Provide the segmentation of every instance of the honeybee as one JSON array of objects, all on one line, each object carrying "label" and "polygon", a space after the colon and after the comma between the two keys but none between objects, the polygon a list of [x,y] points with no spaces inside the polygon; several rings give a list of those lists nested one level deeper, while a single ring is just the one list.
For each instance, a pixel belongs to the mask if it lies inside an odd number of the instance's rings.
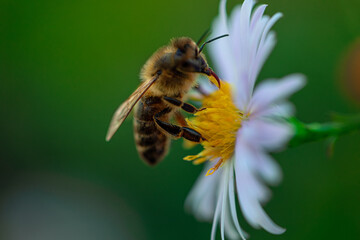
[{"label": "honeybee", "polygon": [[[198,74],[205,74],[220,87],[220,81],[218,77],[208,65],[202,50],[205,44],[229,35],[226,34],[210,40],[206,42],[200,47],[190,38],[186,37],[182,37],[171,40],[170,44],[159,49],[149,58],[143,67],[140,74],[142,82],[140,86],[134,91],[126,101],[119,106],[113,116],[105,139],[109,141],[136,104],[133,122],[134,134],[137,150],[141,158],[150,165],[154,165],[161,161],[167,153],[169,148],[171,137],[176,138],[184,138],[193,142],[200,142],[205,140],[200,133],[186,126],[186,121],[179,111],[181,109],[189,113],[195,113],[202,110],[182,101],[187,93],[195,84],[196,78]],[[180,126],[173,124],[169,122],[174,115]]]}]

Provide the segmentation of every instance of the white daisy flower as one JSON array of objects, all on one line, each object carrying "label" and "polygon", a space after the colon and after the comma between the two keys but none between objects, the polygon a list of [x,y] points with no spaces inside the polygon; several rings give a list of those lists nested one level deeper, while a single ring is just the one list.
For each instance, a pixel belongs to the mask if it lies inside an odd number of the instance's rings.
[{"label": "white daisy flower", "polygon": [[209,49],[216,71],[226,82],[222,82],[221,88],[204,97],[203,105],[206,109],[195,114],[194,118],[188,120],[189,126],[202,134],[206,140],[202,142],[204,150],[195,156],[187,156],[184,160],[190,160],[197,164],[207,161],[205,170],[200,176],[188,197],[186,207],[200,220],[213,220],[211,239],[215,239],[217,226],[219,223],[222,240],[226,236],[231,239],[245,239],[246,235],[239,226],[236,210],[237,199],[243,214],[248,223],[255,228],[262,228],[273,234],[281,234],[286,230],[273,222],[262,208],[262,204],[269,200],[271,193],[267,186],[277,184],[281,179],[281,169],[268,152],[281,150],[293,135],[293,129],[279,117],[291,115],[292,106],[285,99],[305,85],[305,78],[299,74],[290,75],[278,80],[267,80],[259,84],[253,92],[254,85],[260,71],[266,59],[275,45],[275,33],[269,30],[281,16],[280,12],[271,17],[264,15],[266,5],[261,5],[254,9],[254,0],[245,0],[243,4],[234,9],[229,20],[226,13],[226,0],[222,0],[220,4],[220,14],[214,22],[213,28],[214,36],[229,33],[229,37],[217,41],[209,45]]}]

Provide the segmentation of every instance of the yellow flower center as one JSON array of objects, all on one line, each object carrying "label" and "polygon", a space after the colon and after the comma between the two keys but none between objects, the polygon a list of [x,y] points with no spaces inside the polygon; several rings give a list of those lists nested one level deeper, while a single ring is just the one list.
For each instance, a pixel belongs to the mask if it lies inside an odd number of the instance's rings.
[{"label": "yellow flower center", "polygon": [[225,82],[221,82],[221,88],[207,96],[203,100],[203,106],[205,109],[196,113],[193,118],[187,119],[186,120],[189,126],[200,133],[206,140],[202,141],[201,144],[204,149],[198,154],[185,157],[184,160],[193,161],[194,164],[199,164],[207,161],[217,161],[214,167],[208,170],[207,175],[213,174],[224,162],[232,157],[234,151],[237,132],[241,126],[242,120],[246,117],[234,104],[232,100],[231,85]]}]

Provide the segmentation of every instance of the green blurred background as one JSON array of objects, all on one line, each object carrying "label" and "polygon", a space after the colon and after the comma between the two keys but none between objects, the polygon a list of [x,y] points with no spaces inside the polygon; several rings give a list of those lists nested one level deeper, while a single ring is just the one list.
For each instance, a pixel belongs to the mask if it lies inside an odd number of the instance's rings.
[{"label": "green blurred background", "polygon": [[[141,239],[209,239],[211,224],[198,222],[184,211],[183,203],[202,167],[183,161],[181,157],[197,152],[201,149],[183,150],[181,141],[174,141],[168,158],[152,169],[139,159],[133,142],[132,121],[126,121],[109,144],[104,141],[105,133],[114,110],[138,86],[140,69],[149,56],[159,47],[167,43],[174,36],[189,36],[196,39],[209,27],[218,10],[218,0],[148,1],[93,1],[51,1],[1,0],[0,5],[0,147],[0,239]],[[292,98],[297,108],[297,116],[305,122],[326,121],[332,111],[343,113],[359,113],[359,86],[360,76],[346,70],[351,65],[358,66],[360,53],[355,51],[360,35],[360,2],[356,0],[339,1],[311,0],[274,0],[259,2],[271,4],[265,13],[283,12],[284,16],[275,26],[279,42],[263,69],[260,78],[281,77],[294,72],[303,72],[308,78],[307,86]],[[360,134],[353,134],[338,139],[333,157],[326,157],[326,145],[322,142],[309,144],[274,155],[284,170],[284,180],[280,186],[273,189],[274,196],[265,208],[274,221],[288,229],[282,236],[271,235],[262,230],[253,230],[241,217],[242,225],[253,239],[360,239]],[[229,0],[228,10],[240,1]]]}]

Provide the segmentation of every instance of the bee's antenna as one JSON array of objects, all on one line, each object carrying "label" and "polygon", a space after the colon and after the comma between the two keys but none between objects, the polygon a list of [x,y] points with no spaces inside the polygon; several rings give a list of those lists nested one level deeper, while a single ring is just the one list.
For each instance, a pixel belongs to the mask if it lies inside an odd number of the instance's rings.
[{"label": "bee's antenna", "polygon": [[205,45],[221,38],[229,36],[229,34],[226,34],[219,36],[209,40],[202,44],[200,48],[199,49],[199,53],[202,51]]},{"label": "bee's antenna", "polygon": [[210,28],[208,28],[201,36],[199,40],[197,41],[196,45],[199,46],[199,45],[205,38],[210,32]]}]

